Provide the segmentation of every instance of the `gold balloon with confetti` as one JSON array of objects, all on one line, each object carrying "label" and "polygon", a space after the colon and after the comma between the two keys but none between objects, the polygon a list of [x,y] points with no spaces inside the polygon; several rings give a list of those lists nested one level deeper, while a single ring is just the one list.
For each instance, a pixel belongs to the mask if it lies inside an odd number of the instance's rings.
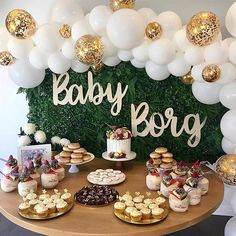
[{"label": "gold balloon with confetti", "polygon": [[205,66],[202,72],[202,78],[207,82],[214,82],[220,79],[221,73],[221,71],[218,65],[212,64]]},{"label": "gold balloon with confetti", "polygon": [[126,8],[133,9],[135,5],[135,0],[110,0],[110,8],[114,11],[115,11]]},{"label": "gold balloon with confetti", "polygon": [[194,80],[191,74],[191,72],[190,70],[187,74],[181,77],[180,76],[180,80],[181,80],[183,84],[189,85],[193,84]]},{"label": "gold balloon with confetti", "polygon": [[0,52],[0,65],[4,66],[8,66],[14,63],[15,59],[8,51],[4,51]]},{"label": "gold balloon with confetti", "polygon": [[224,155],[217,160],[216,165],[216,172],[220,178],[221,178],[224,183],[229,185],[236,186],[236,155],[230,154],[226,155]]},{"label": "gold balloon with confetti", "polygon": [[68,24],[64,24],[60,27],[59,32],[61,36],[62,37],[67,39],[71,37],[71,28]]},{"label": "gold balloon with confetti", "polygon": [[31,14],[24,10],[20,9],[16,9],[12,11],[8,13],[8,14],[5,21],[6,27],[8,31],[10,34],[18,39],[25,39],[30,37],[35,34],[36,28],[36,23],[34,19],[31,15]]},{"label": "gold balloon with confetti", "polygon": [[92,70],[94,73],[98,73],[103,69],[104,65],[102,62],[99,63],[91,66]]},{"label": "gold balloon with confetti", "polygon": [[209,45],[216,39],[220,32],[220,21],[219,19],[214,13],[210,12],[199,12],[199,13],[193,16],[189,22],[186,27],[186,34],[189,41],[193,44],[197,46],[203,47]]},{"label": "gold balloon with confetti", "polygon": [[153,40],[153,41],[161,38],[163,32],[162,29],[161,25],[157,22],[152,22],[148,24],[145,30],[145,33],[147,37],[151,40]]},{"label": "gold balloon with confetti", "polygon": [[104,46],[101,41],[99,37],[90,35],[84,35],[76,41],[75,47],[76,55],[79,61],[85,64],[90,65],[95,65],[100,63],[103,57],[104,51]]}]

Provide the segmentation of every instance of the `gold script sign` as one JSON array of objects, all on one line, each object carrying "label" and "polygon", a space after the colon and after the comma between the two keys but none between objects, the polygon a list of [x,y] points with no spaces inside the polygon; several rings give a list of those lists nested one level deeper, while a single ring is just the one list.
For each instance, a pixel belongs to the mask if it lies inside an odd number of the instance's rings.
[{"label": "gold script sign", "polygon": [[[149,133],[154,137],[160,137],[169,126],[173,137],[179,137],[184,131],[190,136],[187,142],[188,146],[192,147],[196,147],[199,143],[201,139],[201,131],[206,122],[207,118],[205,118],[201,122],[199,114],[190,114],[185,117],[181,128],[177,131],[178,118],[174,114],[174,108],[166,108],[164,115],[158,112],[152,114],[149,120],[147,118],[149,111],[149,105],[145,102],[143,102],[136,107],[131,103],[131,122],[132,132],[134,137],[138,136],[143,137],[147,136]],[[88,102],[92,103],[95,105],[100,105],[105,97],[112,106],[110,111],[113,116],[117,116],[120,112],[122,108],[123,99],[128,91],[128,85],[126,85],[123,91],[120,81],[117,85],[116,91],[112,91],[111,83],[106,84],[106,89],[104,90],[101,84],[93,81],[93,76],[92,72],[88,72],[88,89],[85,93],[83,86],[75,84],[69,85],[69,80],[70,78],[68,72],[57,77],[54,73],[53,76],[53,101],[54,105],[64,105],[68,104],[73,105],[81,104],[82,105]],[[142,131],[139,130],[139,126],[145,124],[145,126]],[[64,96],[59,96],[64,93]]]}]

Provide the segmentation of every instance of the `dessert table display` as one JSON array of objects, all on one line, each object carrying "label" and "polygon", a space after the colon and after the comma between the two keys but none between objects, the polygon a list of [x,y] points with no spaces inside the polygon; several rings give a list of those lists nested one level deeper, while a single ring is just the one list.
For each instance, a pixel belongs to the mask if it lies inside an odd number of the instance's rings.
[{"label": "dessert table display", "polygon": [[[177,231],[191,226],[210,216],[220,204],[223,198],[223,183],[214,172],[208,169],[205,176],[209,179],[210,185],[209,192],[202,197],[200,204],[193,206],[189,206],[188,210],[184,213],[179,213],[175,212],[170,209],[167,218],[155,224],[138,227],[132,224],[127,224],[116,217],[113,212],[113,204],[98,208],[95,206],[84,206],[80,204],[75,204],[72,210],[62,216],[52,220],[38,221],[28,220],[21,217],[18,213],[17,207],[22,201],[21,197],[16,192],[6,193],[0,190],[0,209],[4,216],[16,224],[29,230],[48,235],[99,235],[156,235],[165,234]],[[148,190],[145,181],[146,169],[143,163],[133,161],[127,163],[123,171],[126,176],[126,180],[122,183],[114,187],[119,193],[122,196],[129,192],[133,195],[137,192],[145,194]],[[88,174],[97,170],[97,168],[110,169],[113,163],[97,158],[92,162],[81,166],[79,173],[75,174],[66,173],[66,178],[57,185],[59,192],[63,192],[63,188],[67,188],[70,193],[74,194],[80,189],[88,185],[87,178]],[[159,196],[154,190],[151,195],[156,198]],[[40,186],[37,193],[41,192]]]}]

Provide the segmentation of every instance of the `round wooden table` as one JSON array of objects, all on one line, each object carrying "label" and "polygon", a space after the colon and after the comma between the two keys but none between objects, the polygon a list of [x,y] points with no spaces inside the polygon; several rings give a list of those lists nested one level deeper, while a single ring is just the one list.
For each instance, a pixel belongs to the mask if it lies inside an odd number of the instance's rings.
[{"label": "round wooden table", "polygon": [[[151,225],[144,226],[127,224],[123,222],[114,216],[113,211],[113,205],[102,207],[87,207],[75,203],[73,209],[65,215],[51,220],[33,221],[35,220],[26,220],[17,214],[18,205],[22,200],[17,192],[5,193],[0,190],[0,211],[4,216],[17,225],[35,232],[47,235],[67,236],[71,235],[84,236],[103,236],[133,235],[137,236],[160,235],[178,231],[191,226],[203,220],[209,216],[215,211],[222,201],[223,197],[224,187],[222,182],[212,170],[206,176],[210,182],[210,186],[208,194],[202,197],[201,203],[196,206],[190,206],[186,213],[176,213],[170,210],[167,218],[161,222]],[[75,174],[67,174],[66,178],[59,184],[58,189],[62,191],[65,187],[73,194],[84,186],[91,185],[87,182],[87,178],[88,173],[99,168],[114,168],[114,163],[101,159],[96,158],[91,162],[80,166],[80,172]],[[145,183],[145,177],[146,173],[145,164],[134,161],[127,162],[123,171],[127,177],[126,181],[115,187],[120,194],[123,194],[127,191],[134,192],[138,191],[144,193],[148,190]],[[40,187],[38,192],[42,191]]]}]

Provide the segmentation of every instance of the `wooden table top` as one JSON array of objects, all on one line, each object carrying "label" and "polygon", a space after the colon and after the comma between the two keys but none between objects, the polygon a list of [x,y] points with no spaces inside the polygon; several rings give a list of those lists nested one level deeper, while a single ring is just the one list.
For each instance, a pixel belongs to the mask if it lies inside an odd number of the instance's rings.
[{"label": "wooden table top", "polygon": [[[177,231],[191,226],[203,220],[212,214],[219,206],[223,199],[224,187],[222,182],[212,170],[206,177],[210,180],[210,186],[208,194],[202,197],[201,203],[196,206],[190,206],[186,213],[176,213],[170,210],[167,218],[161,222],[151,225],[144,226],[128,224],[123,222],[114,216],[113,211],[113,204],[103,207],[86,207],[76,203],[71,211],[63,216],[50,220],[37,221],[31,220],[26,220],[17,214],[18,206],[22,199],[17,192],[5,193],[0,190],[0,211],[4,216],[14,223],[24,228],[46,235],[62,235],[67,236],[71,235],[84,236],[114,236],[123,235],[136,236],[161,235]],[[87,182],[87,178],[88,173],[99,168],[105,169],[108,168],[114,168],[114,163],[98,158],[91,162],[80,166],[80,172],[76,174],[67,174],[66,178],[59,184],[58,189],[62,191],[65,187],[73,194],[85,186],[91,185]],[[145,183],[146,169],[144,163],[134,161],[126,162],[123,171],[127,177],[126,181],[114,187],[121,195],[127,191],[133,192],[140,192],[144,193],[148,190]]]}]

